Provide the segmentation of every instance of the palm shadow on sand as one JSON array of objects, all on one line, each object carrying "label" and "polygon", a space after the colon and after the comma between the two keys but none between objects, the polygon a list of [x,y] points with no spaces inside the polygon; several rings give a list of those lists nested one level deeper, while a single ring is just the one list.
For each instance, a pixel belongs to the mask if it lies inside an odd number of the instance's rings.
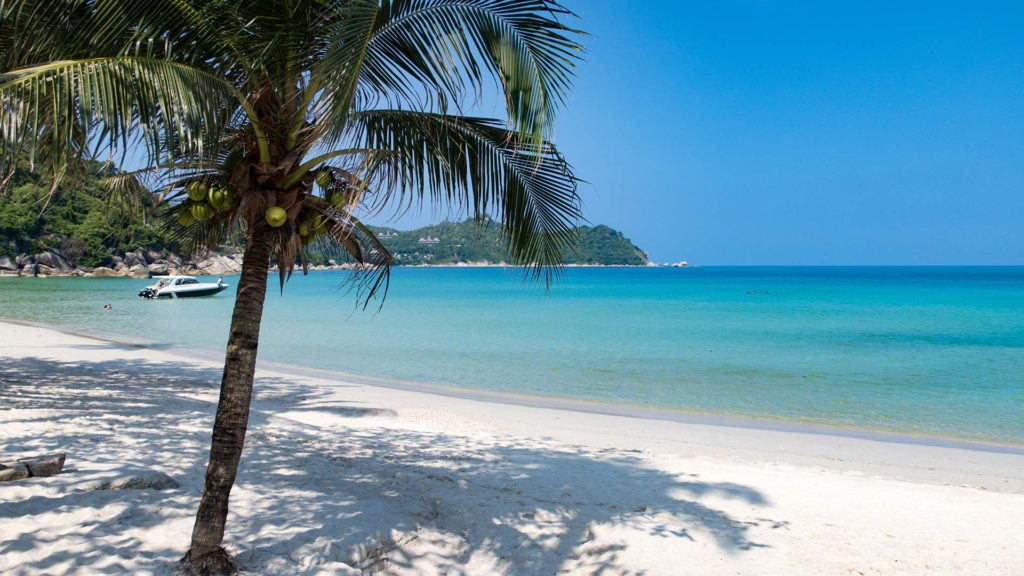
[{"label": "palm shadow on sand", "polygon": [[[624,526],[664,540],[666,547],[700,540],[712,543],[729,556],[763,546],[749,538],[750,528],[768,520],[741,521],[699,500],[707,495],[767,507],[766,496],[741,484],[705,482],[693,475],[670,474],[652,467],[642,455],[618,450],[597,451],[543,440],[528,446],[511,437],[482,438],[393,427],[393,411],[345,402],[344,383],[322,388],[278,378],[260,377],[226,538],[245,567],[257,572],[294,573],[329,562],[347,563],[364,572],[412,572],[424,565],[436,566],[438,573],[461,574],[470,566],[486,566],[512,574],[553,574],[569,565],[580,574],[630,574],[621,559],[626,545],[603,533]],[[0,483],[0,522],[33,521],[56,513],[61,530],[38,527],[0,545],[0,558],[23,555],[34,558],[28,565],[0,567],[15,573],[115,572],[143,565],[166,571],[184,553],[202,486],[220,371],[179,362],[59,362],[43,358],[0,359],[0,457],[57,450],[68,452],[68,470],[57,477],[24,481],[42,488],[29,497],[8,497]],[[77,483],[102,477],[126,466],[163,469],[181,484],[179,489],[166,490],[78,492]],[[355,418],[375,418],[367,427],[346,427]],[[146,538],[147,531],[160,531],[166,538]]]}]

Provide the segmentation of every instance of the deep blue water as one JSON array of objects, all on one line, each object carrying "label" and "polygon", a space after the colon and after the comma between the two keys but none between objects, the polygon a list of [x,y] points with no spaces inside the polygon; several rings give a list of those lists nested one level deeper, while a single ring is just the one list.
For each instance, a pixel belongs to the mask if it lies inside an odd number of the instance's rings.
[{"label": "deep blue water", "polygon": [[[346,272],[317,272],[292,278],[282,296],[273,277],[259,351],[263,359],[375,376],[477,388],[943,436],[1024,444],[1024,267],[899,268],[791,267],[707,267],[686,269],[571,268],[551,291],[523,282],[520,270],[484,268],[411,268],[394,270],[391,291],[383,309],[362,311],[342,288]],[[4,279],[0,279],[0,316],[127,335],[215,350],[224,347],[234,289],[208,299],[145,302],[134,295],[148,281],[117,279]],[[111,302],[115,311],[104,314],[102,304]]]}]

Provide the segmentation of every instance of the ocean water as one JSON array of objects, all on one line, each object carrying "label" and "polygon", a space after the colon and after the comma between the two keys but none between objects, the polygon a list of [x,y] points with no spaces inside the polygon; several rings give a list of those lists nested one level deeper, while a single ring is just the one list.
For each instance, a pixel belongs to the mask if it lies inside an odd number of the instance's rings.
[{"label": "ocean water", "polygon": [[[571,268],[550,291],[524,281],[521,270],[489,268],[396,268],[384,308],[363,311],[345,290],[346,272],[318,272],[292,278],[282,294],[272,277],[259,351],[262,359],[345,372],[460,387],[560,397],[1024,445],[1024,267],[763,267],[703,267],[686,269]],[[207,299],[148,301],[135,296],[146,280],[112,279],[0,279],[0,317],[145,338],[170,344],[221,351],[225,345],[234,289]]]}]

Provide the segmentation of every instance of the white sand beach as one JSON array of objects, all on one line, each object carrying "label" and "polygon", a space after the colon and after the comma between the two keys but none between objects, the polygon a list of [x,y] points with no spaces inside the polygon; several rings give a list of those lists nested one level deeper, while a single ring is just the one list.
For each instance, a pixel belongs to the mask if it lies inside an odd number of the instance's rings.
[{"label": "white sand beach", "polygon": [[[990,451],[827,434],[639,418],[492,402],[392,388],[264,367],[259,371],[247,445],[231,502],[226,541],[246,570],[256,574],[452,574],[845,575],[906,574],[1023,575],[1024,457],[1019,451]],[[169,574],[186,549],[201,490],[221,366],[170,350],[137,347],[16,324],[0,323],[0,460],[61,450],[69,455],[62,475],[0,483],[0,574]],[[141,469],[164,471],[180,484],[165,490],[82,490],[90,482],[122,476]]]}]

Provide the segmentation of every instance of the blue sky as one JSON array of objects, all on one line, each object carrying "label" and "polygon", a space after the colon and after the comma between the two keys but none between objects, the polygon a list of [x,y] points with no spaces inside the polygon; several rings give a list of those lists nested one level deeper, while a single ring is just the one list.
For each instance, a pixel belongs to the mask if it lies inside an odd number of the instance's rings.
[{"label": "blue sky", "polygon": [[[587,220],[621,229],[657,262],[686,260],[694,264],[770,265],[775,264],[1024,264],[1024,2],[963,1],[831,2],[767,0],[560,0],[581,18],[569,23],[590,33],[572,97],[561,115],[555,140],[586,184],[581,188]],[[373,222],[409,228],[457,216],[439,206],[395,220]],[[485,98],[487,105],[473,113],[502,117],[497,98]]]},{"label": "blue sky", "polygon": [[581,18],[577,25],[589,32],[587,61],[580,68],[575,95],[561,117],[556,140],[587,183],[582,189],[587,219],[621,229],[657,261],[685,260],[699,264],[1024,264],[1024,2],[797,2],[742,0],[703,2],[656,0],[564,0]]}]

